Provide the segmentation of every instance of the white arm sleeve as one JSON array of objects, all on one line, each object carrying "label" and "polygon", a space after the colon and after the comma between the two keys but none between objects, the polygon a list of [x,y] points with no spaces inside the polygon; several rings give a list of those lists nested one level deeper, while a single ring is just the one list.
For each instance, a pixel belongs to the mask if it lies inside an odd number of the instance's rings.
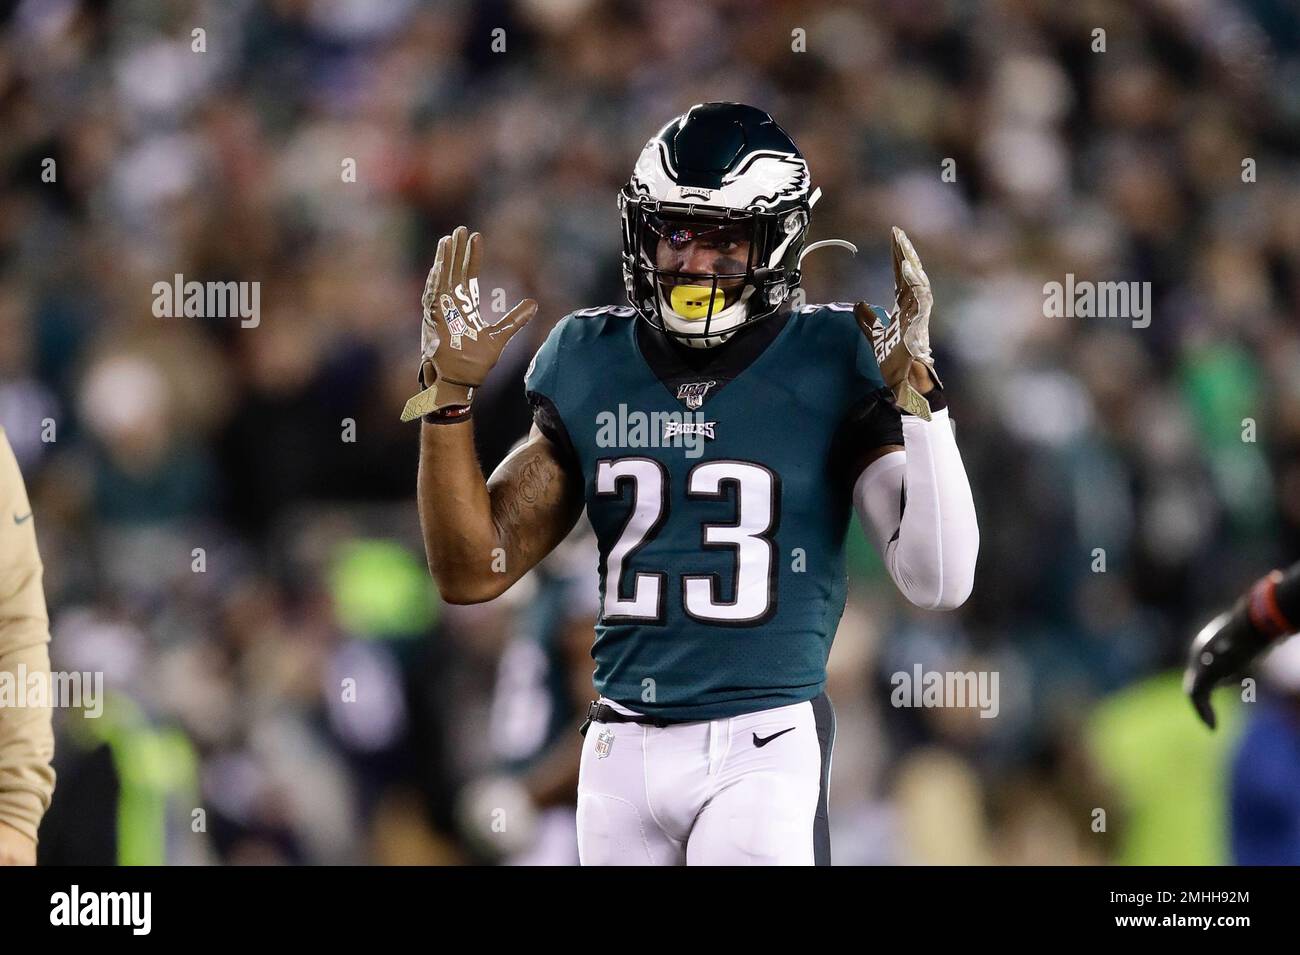
[{"label": "white arm sleeve", "polygon": [[961,605],[972,591],[979,535],[970,487],[956,443],[946,407],[934,413],[929,422],[911,415],[902,415],[905,451],[891,452],[872,462],[857,479],[853,493],[854,505],[863,527],[880,552],[891,577],[908,600],[924,609],[952,609]]}]

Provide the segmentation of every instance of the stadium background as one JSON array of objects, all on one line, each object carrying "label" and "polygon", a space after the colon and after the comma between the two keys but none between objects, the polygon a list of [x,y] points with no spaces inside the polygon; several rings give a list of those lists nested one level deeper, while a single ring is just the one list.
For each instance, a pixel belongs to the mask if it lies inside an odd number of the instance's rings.
[{"label": "stadium background", "polygon": [[[615,194],[649,134],[695,101],[733,99],[768,109],[799,142],[823,191],[811,238],[846,237],[861,247],[856,259],[831,249],[808,259],[809,299],[890,302],[889,225],[909,231],[936,286],[933,335],[982,523],[982,551],[974,596],[954,615],[910,610],[864,545],[854,545],[852,596],[830,664],[839,728],[831,802],[836,862],[1215,862],[1229,859],[1227,783],[1249,706],[1228,707],[1225,729],[1211,737],[1178,694],[1178,668],[1194,628],[1264,570],[1296,559],[1300,521],[1300,12],[1285,0],[1104,2],[877,0],[868,3],[306,0],[171,3],[5,0],[0,5],[0,412],[34,497],[58,670],[103,670],[113,697],[103,719],[58,713],[60,782],[40,847],[43,861],[456,863],[474,858],[455,826],[456,791],[493,762],[491,696],[499,657],[532,605],[525,592],[479,607],[440,606],[425,574],[413,499],[417,433],[396,419],[415,382],[420,289],[438,236],[465,222],[486,236],[485,288],[538,298],[542,310],[490,379],[475,421],[487,469],[525,432],[522,369],[550,326],[571,308],[622,301]],[[890,674],[915,666],[999,672],[1000,715],[889,707]],[[261,282],[261,321],[153,317],[151,286],[179,273],[192,280]],[[1077,278],[1151,282],[1153,321],[1044,317],[1043,284]],[[191,832],[192,808],[205,808],[206,833]],[[206,53],[192,52],[193,28],[205,29]],[[356,679],[357,702],[341,702],[345,679]]]}]

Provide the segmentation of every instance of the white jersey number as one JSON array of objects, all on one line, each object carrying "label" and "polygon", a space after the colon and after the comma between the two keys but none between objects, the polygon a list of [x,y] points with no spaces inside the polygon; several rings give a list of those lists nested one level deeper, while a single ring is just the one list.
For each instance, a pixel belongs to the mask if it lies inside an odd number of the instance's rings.
[{"label": "white jersey number", "polygon": [[[702,546],[707,549],[730,549],[734,555],[734,589],[730,600],[721,599],[724,583],[719,574],[683,574],[682,597],[686,616],[711,624],[754,625],[768,618],[775,604],[776,566],[775,544],[769,535],[775,530],[779,481],[771,470],[750,462],[726,460],[696,464],[687,477],[686,497],[698,499],[723,499],[731,489],[737,508],[735,523],[705,523],[702,527]],[[659,531],[668,515],[668,473],[662,465],[649,458],[629,457],[597,463],[596,490],[597,496],[621,496],[620,482],[632,482],[632,510],[617,540],[607,555],[603,616],[604,620],[662,621],[666,573],[636,572],[629,592],[623,582],[623,570],[629,558]]]},{"label": "white jersey number", "polygon": [[597,496],[621,496],[620,483],[630,482],[632,487],[632,510],[616,542],[607,555],[603,620],[660,620],[662,613],[662,597],[665,574],[638,572],[634,577],[631,594],[624,597],[623,570],[625,563],[661,526],[667,511],[668,474],[662,464],[650,458],[628,457],[615,460],[600,460],[597,465],[596,492]]}]

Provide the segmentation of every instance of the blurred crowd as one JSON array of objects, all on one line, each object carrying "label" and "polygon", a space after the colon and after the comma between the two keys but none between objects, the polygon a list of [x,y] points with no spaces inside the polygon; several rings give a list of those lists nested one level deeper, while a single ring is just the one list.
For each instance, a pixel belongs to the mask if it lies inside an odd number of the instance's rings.
[{"label": "blurred crowd", "polygon": [[[937,615],[907,608],[859,533],[851,533],[851,596],[830,665],[839,729],[830,805],[837,862],[1225,861],[1225,792],[1233,726],[1211,738],[1193,719],[1172,675],[1196,626],[1261,573],[1300,555],[1300,9],[1285,0],[719,2],[583,0],[174,0],[0,0],[0,416],[34,496],[57,669],[104,671],[113,703],[99,721],[58,713],[60,785],[41,840],[45,861],[456,862],[477,858],[456,827],[456,792],[500,757],[490,702],[500,660],[528,605],[521,593],[476,607],[441,606],[425,572],[414,502],[417,431],[397,419],[416,382],[420,290],[438,237],[463,223],[485,235],[484,299],[500,312],[531,295],[541,312],[505,355],[475,406],[476,435],[488,471],[527,430],[522,371],[551,326],[573,308],[623,302],[615,195],[647,137],[694,102],[732,99],[766,108],[799,142],[822,193],[810,238],[849,238],[860,252],[823,251],[807,260],[809,300],[892,302],[889,226],[908,230],[936,287],[933,338],[981,519],[982,549],[974,596],[957,614]],[[926,668],[999,672],[1000,715],[890,707],[891,673]],[[1067,278],[1151,282],[1152,320],[1046,317],[1043,285]],[[155,316],[153,285],[185,280],[260,282],[260,321]]]}]

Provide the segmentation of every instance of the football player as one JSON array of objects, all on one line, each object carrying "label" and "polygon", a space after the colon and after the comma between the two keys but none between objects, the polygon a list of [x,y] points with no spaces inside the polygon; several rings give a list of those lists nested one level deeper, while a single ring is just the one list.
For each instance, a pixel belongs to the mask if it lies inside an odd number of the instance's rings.
[{"label": "football player", "polygon": [[15,687],[50,685],[49,626],[42,581],[43,567],[38,550],[30,503],[18,463],[4,429],[0,429],[0,544],[0,866],[37,864],[37,831],[51,802],[54,789],[52,708],[45,694],[14,693]]},{"label": "football player", "polygon": [[1213,730],[1217,724],[1211,701],[1211,691],[1218,685],[1241,673],[1268,648],[1297,631],[1300,620],[1300,562],[1285,571],[1275,570],[1256,581],[1248,591],[1238,599],[1234,607],[1211,620],[1193,639],[1184,678],[1184,687],[1201,719]]},{"label": "football player", "polygon": [[447,601],[488,601],[506,590],[563,539],[585,508],[599,545],[600,612],[593,651],[598,698],[589,708],[580,768],[576,822],[583,864],[828,864],[826,800],[835,718],[824,692],[826,659],[845,601],[844,537],[854,508],[903,595],[925,609],[954,609],[972,590],[978,533],[972,498],[929,347],[930,285],[912,244],[894,229],[895,307],[801,304],[800,267],[815,201],[807,164],[790,137],[763,111],[735,103],[708,103],[672,120],[646,144],[621,195],[623,270],[630,307],[589,308],[561,319],[536,354],[525,378],[535,420],[528,440],[483,481],[469,424],[475,393],[508,341],[537,311],[529,299],[489,326],[478,309],[483,240],[462,227],[441,240],[425,290],[421,392],[408,402],[403,418],[423,417],[417,494],[430,569]]}]

